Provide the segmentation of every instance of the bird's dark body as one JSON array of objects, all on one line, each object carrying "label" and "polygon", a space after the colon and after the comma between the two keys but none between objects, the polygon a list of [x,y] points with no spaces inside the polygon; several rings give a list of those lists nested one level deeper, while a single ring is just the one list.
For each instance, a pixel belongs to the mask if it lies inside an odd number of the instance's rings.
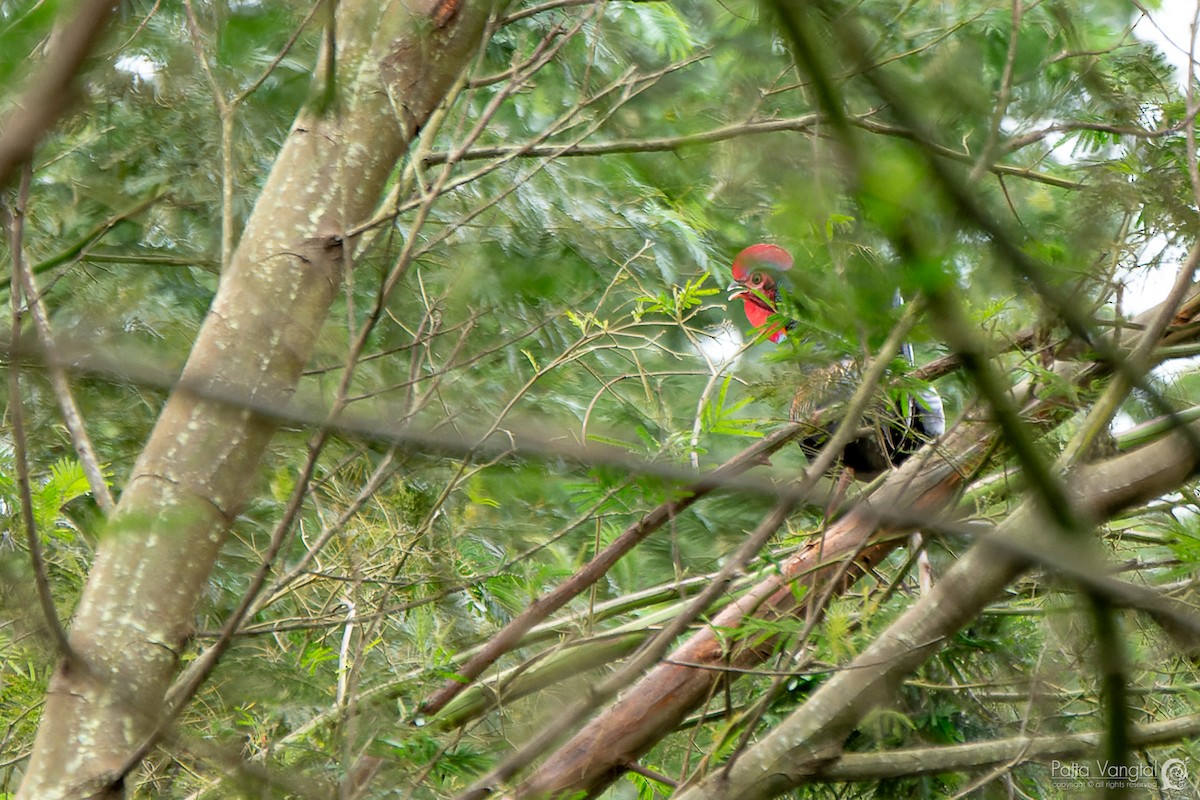
[{"label": "bird's dark body", "polygon": [[[912,408],[904,409],[898,399],[881,397],[868,411],[861,422],[860,433],[840,452],[839,461],[842,466],[853,471],[858,478],[870,479],[901,463],[926,442],[942,431],[927,430],[926,418],[916,401],[905,402]],[[839,362],[820,369],[808,371],[800,389],[794,395],[790,411],[791,421],[809,423],[815,433],[800,440],[800,446],[811,461],[826,444],[841,420],[841,406],[848,401],[858,386],[860,375],[850,362]]]},{"label": "bird's dark body", "polygon": [[[869,480],[893,467],[898,466],[905,461],[924,444],[936,436],[936,432],[926,431],[919,415],[915,415],[906,424],[897,408],[893,407],[884,419],[864,420],[865,426],[857,437],[844,447],[839,458],[840,465],[854,471],[856,478]],[[833,432],[833,428],[817,432],[800,440],[800,446],[811,461],[828,441]]]},{"label": "bird's dark body", "polygon": [[[905,397],[882,396],[865,413],[859,433],[839,454],[839,462],[857,477],[869,479],[903,462],[922,445],[943,433],[945,420],[941,399],[932,387]],[[793,266],[791,255],[775,244],[757,244],[746,248],[735,258],[732,269],[734,282],[730,299],[742,299],[747,319],[772,342],[782,341],[796,325],[794,320],[780,322],[775,313],[781,293],[778,278]],[[810,459],[821,450],[844,415],[842,407],[860,383],[861,376],[850,360],[845,360],[807,372],[792,401],[790,415],[792,421],[808,423],[814,432],[801,440],[801,446]],[[910,363],[914,360],[911,347],[905,344],[902,352]]]}]

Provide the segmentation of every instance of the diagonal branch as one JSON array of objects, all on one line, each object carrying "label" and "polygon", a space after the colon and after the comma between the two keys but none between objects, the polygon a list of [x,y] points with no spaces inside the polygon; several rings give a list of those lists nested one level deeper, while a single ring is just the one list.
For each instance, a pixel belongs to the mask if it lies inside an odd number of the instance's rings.
[{"label": "diagonal branch", "polygon": [[[735,629],[751,615],[772,620],[805,613],[790,586],[799,576],[811,576],[814,585],[810,592],[822,590],[839,573],[837,590],[843,590],[868,568],[900,544],[900,532],[911,529],[948,504],[963,477],[986,455],[996,436],[995,426],[985,418],[967,413],[955,429],[887,476],[870,501],[836,522],[824,536],[823,553],[815,543],[781,564],[779,575],[759,586],[679,647],[666,662],[656,666],[647,676],[547,759],[512,795],[519,798],[568,795],[577,791],[591,797],[617,778],[627,766],[678,725],[689,711],[704,700],[725,670],[753,667],[771,654],[771,642],[726,645],[723,632]],[[1062,365],[1062,379],[1084,385],[1104,370],[1093,364],[1084,362]],[[1037,421],[1052,420],[1063,412],[1053,398],[1043,398],[1025,409],[1026,416]],[[1027,402],[1034,385],[1027,383],[1014,390],[1015,396]],[[1138,323],[1161,318],[1162,305],[1138,317]],[[840,574],[839,565],[851,561],[855,568]],[[1132,336],[1120,340],[1124,347],[1133,346]],[[1189,299],[1183,307],[1195,308]]]},{"label": "diagonal branch", "polygon": [[766,458],[804,433],[806,426],[791,423],[748,448],[699,481],[658,506],[629,527],[572,576],[550,593],[536,600],[490,639],[488,643],[427,699],[420,705],[421,714],[434,715],[479,676],[501,656],[517,645],[528,631],[600,579],[617,561],[648,536],[712,491],[726,484],[728,480],[759,464]]},{"label": "diagonal branch", "polygon": [[76,6],[74,16],[57,27],[51,36],[48,51],[36,74],[27,80],[25,93],[11,108],[0,124],[0,188],[7,185],[17,167],[31,158],[38,141],[72,105],[75,96],[70,85],[118,6],[110,0],[81,0]]},{"label": "diagonal branch", "polygon": [[[906,676],[936,653],[953,633],[972,620],[1030,565],[1028,559],[985,538],[957,561],[941,580],[844,669],[838,672],[758,744],[742,754],[731,770],[715,772],[678,796],[683,800],[707,798],[768,798],[816,778],[841,756],[842,742],[868,711],[890,695]],[[1137,451],[1100,463],[1081,467],[1072,475],[1073,505],[1085,518],[1097,520],[1168,491],[1200,470],[1200,453],[1189,446],[1186,435],[1177,430],[1169,437]],[[1032,503],[1026,503],[999,528],[998,536],[1029,544],[1045,526]]]}]

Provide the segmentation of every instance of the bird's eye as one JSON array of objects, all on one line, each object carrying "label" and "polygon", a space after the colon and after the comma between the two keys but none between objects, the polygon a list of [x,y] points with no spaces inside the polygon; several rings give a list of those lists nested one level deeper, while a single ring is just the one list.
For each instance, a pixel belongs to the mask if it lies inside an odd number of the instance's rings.
[{"label": "bird's eye", "polygon": [[765,277],[763,273],[759,272],[755,272],[750,276],[749,283],[751,287],[758,288],[765,284]]}]

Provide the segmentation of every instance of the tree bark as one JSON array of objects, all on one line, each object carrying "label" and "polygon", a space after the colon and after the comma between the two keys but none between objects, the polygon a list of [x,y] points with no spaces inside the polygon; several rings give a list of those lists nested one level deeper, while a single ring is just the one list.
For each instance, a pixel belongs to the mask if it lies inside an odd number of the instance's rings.
[{"label": "tree bark", "polygon": [[[1000,595],[1004,588],[1031,565],[1026,557],[986,537],[958,560],[931,592],[913,605],[846,667],[832,676],[798,709],[727,768],[718,769],[676,797],[680,800],[759,800],[777,796],[798,785],[834,771],[844,741],[867,712],[893,695],[900,682]],[[1103,520],[1125,507],[1149,500],[1175,488],[1200,469],[1200,455],[1178,431],[1161,441],[1102,463],[1084,466],[1071,474],[1072,502],[1088,521]],[[1044,523],[1033,502],[1027,502],[1004,522],[994,537],[1028,543],[1052,534],[1054,525]]]},{"label": "tree bark", "polygon": [[[1059,759],[1083,759],[1097,752],[1105,734],[1102,730],[1087,733],[1061,734],[1041,736],[1021,736],[955,745],[948,745],[859,753],[846,753],[837,760],[823,767],[818,777],[821,781],[873,781],[957,771],[975,771],[1003,765],[1015,766],[1026,762]],[[1181,717],[1137,726],[1132,733],[1131,743],[1139,747],[1161,746],[1196,738],[1200,733],[1200,714]]]},{"label": "tree bark", "polygon": [[470,685],[505,653],[513,649],[530,629],[603,577],[614,564],[645,538],[728,480],[744,472],[799,436],[802,428],[792,424],[756,443],[717,469],[709,476],[693,484],[679,496],[668,500],[631,525],[571,577],[551,592],[533,602],[486,643],[481,650],[459,669],[421,704],[420,711],[429,716],[436,715]]},{"label": "tree bark", "polygon": [[[961,425],[934,449],[927,449],[893,473],[871,499],[836,523],[821,537],[782,564],[778,572],[729,605],[700,631],[689,638],[624,695],[554,753],[513,793],[516,798],[595,796],[626,770],[626,765],[640,757],[708,696],[731,669],[750,669],[762,663],[776,648],[777,640],[755,636],[730,644],[730,633],[751,617],[773,621],[804,612],[808,600],[827,590],[840,592],[904,541],[903,530],[881,526],[871,508],[912,509],[914,516],[934,513],[952,501],[957,485],[982,455],[993,434],[989,423],[975,422]],[[807,593],[799,599],[794,585],[807,586]]]},{"label": "tree bark", "polygon": [[[294,390],[342,278],[344,231],[369,215],[395,164],[476,50],[493,4],[484,0],[417,0],[380,6],[363,0],[338,3],[337,91],[325,94],[332,102],[302,110],[286,138],[195,343],[179,385],[171,395],[131,475],[91,571],[72,625],[70,652],[54,674],[33,753],[18,798],[123,797],[124,774],[156,724],[163,697],[192,627],[195,609],[230,524],[244,504],[274,426],[254,409],[281,408]],[[214,397],[237,397],[241,403],[219,402]],[[322,64],[314,75],[327,76]]]},{"label": "tree bark", "polygon": [[[779,575],[764,582],[722,612],[553,753],[511,795],[517,799],[597,795],[676,726],[713,691],[719,680],[737,678],[729,669],[751,669],[772,653],[773,642],[747,644],[728,635],[751,615],[770,620],[805,614],[807,604],[796,602],[791,586],[803,574],[810,596],[825,589],[842,592],[869,566],[877,563],[901,542],[902,527],[880,527],[871,507],[891,512],[882,518],[895,518],[898,509],[909,509],[927,516],[948,505],[959,482],[995,439],[997,427],[986,420],[961,421],[944,439],[925,449],[887,477],[883,485],[862,507],[831,527],[821,543],[805,549],[782,565]],[[1060,378],[1070,383],[1087,383],[1102,371],[1092,363],[1072,362],[1060,364]],[[1035,402],[1027,411],[1032,418],[1045,420],[1062,414],[1052,398]],[[1197,288],[1194,284],[1175,322],[1180,326],[1195,317]],[[1157,318],[1162,308],[1156,307],[1137,317],[1137,329]],[[1127,349],[1135,337],[1119,331],[1113,345]],[[1034,387],[1027,385],[1014,389],[1014,396],[1030,402]],[[1115,486],[1115,477],[1111,497],[1121,499],[1118,508],[1132,501]],[[839,570],[840,561],[853,559],[851,569]],[[1126,463],[1106,464],[1108,469],[1123,469]],[[1172,475],[1173,486],[1183,479],[1181,475]],[[1125,485],[1125,492],[1135,492],[1135,485]],[[1148,451],[1140,451],[1139,459],[1149,458]]]}]

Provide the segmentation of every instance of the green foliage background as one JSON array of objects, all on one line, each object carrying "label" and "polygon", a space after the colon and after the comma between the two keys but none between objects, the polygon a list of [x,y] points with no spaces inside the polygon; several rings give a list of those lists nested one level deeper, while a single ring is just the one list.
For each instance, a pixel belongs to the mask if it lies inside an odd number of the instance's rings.
[{"label": "green foliage background", "polygon": [[[816,364],[870,355],[896,320],[894,289],[914,297],[944,270],[954,275],[975,320],[999,343],[1032,326],[1061,336],[1061,324],[931,186],[919,153],[857,64],[826,40],[819,49],[841,93],[863,161],[861,186],[847,183],[844,157],[769,10],[751,2],[687,0],[564,6],[525,16],[515,5],[457,94],[395,177],[392,193],[368,228],[295,403],[302,409],[331,405],[354,337],[371,320],[385,279],[409,246],[414,256],[403,281],[379,311],[351,382],[349,410],[399,441],[340,435],[323,453],[299,524],[276,568],[278,583],[184,718],[185,734],[272,766],[334,783],[364,751],[387,759],[374,796],[447,797],[480,774],[597,674],[583,671],[451,729],[406,725],[420,700],[478,644],[700,469],[713,467],[785,418],[792,388]],[[195,3],[192,21],[179,4],[130,1],[83,77],[79,107],[36,152],[21,255],[38,275],[60,348],[106,355],[110,365],[75,373],[74,389],[114,489],[118,494],[203,318],[220,276],[223,214],[239,230],[296,112],[306,100],[322,26],[308,3]],[[1016,44],[1010,3],[877,1],[853,9],[871,44],[866,57],[935,133],[976,196],[1080,303],[1103,319],[1119,315],[1119,284],[1168,262],[1197,238],[1196,200],[1187,176],[1186,101],[1163,57],[1131,35],[1132,10],[1126,2],[1040,2],[1023,9]],[[1096,729],[1096,674],[1071,594],[1035,575],[962,635],[851,738],[860,750]],[[752,492],[712,496],[650,539],[501,668],[616,629],[638,631],[677,598],[673,583],[713,572],[770,503]],[[55,655],[38,626],[5,432],[0,490],[0,795],[16,789]],[[44,376],[22,368],[22,400],[29,420],[39,528],[60,613],[68,618],[103,530]],[[726,321],[730,257],[755,241],[778,241],[798,256],[792,289],[803,324],[782,349],[757,344],[729,364],[698,348]],[[238,600],[294,485],[310,433],[286,421],[204,599],[194,648],[205,646]],[[807,666],[784,686],[761,725],[766,729],[908,604],[912,583],[898,556],[832,606],[806,651]],[[1109,525],[1109,546],[1149,583],[1188,586],[1197,556],[1196,499],[1188,490]],[[1161,634],[1131,614],[1125,624],[1146,719],[1195,712],[1196,670],[1163,644]],[[676,778],[704,752],[733,746],[721,718],[765,691],[770,675],[743,680],[711,706],[715,718],[668,738],[644,763]],[[206,758],[184,750],[155,753],[135,793],[143,797],[231,796],[236,787]],[[58,3],[0,1],[0,82],[13,85],[42,47]],[[957,774],[810,790],[814,796],[933,797],[964,789],[971,778]],[[918,220],[945,262],[927,270],[898,258],[887,237],[900,215]],[[1015,503],[1011,485],[984,475],[967,496],[968,513],[1000,519]],[[1020,765],[981,793],[1054,796],[1046,766]],[[556,57],[516,90],[504,75],[546,40],[566,39]],[[760,569],[813,533],[824,515],[819,507],[798,513]],[[938,382],[953,417],[973,389],[956,375]],[[761,473],[762,485],[795,473],[804,458],[788,451]],[[943,351],[926,319],[912,334],[923,362]],[[1195,376],[1185,372],[1167,390],[1182,405],[1196,402]],[[486,114],[484,133],[448,167],[447,157]],[[949,540],[931,545],[936,568],[966,545]],[[650,797],[654,785],[639,776],[613,791]],[[1003,358],[1014,377],[1038,368],[1019,352]],[[215,95],[235,104],[225,140]],[[1123,410],[1136,422],[1152,415],[1137,396]],[[792,119],[793,131],[757,133],[760,123]],[[1194,758],[1192,744],[1148,754]],[[424,192],[437,190],[426,218],[417,213]],[[1042,441],[1050,452],[1068,436],[1059,429]],[[511,452],[509,434],[537,450]],[[752,339],[736,312],[731,325]]]}]

